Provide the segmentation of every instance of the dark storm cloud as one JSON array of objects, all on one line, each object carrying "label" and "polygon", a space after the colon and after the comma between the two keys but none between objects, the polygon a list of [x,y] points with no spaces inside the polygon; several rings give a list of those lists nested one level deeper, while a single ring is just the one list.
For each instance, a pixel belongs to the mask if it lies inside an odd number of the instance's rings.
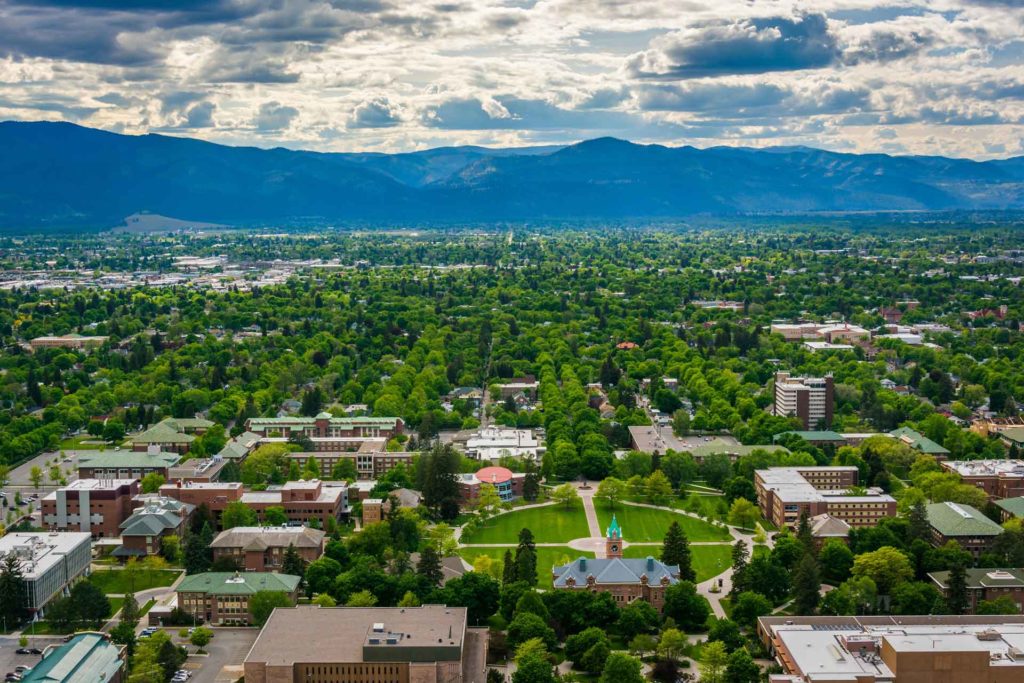
[{"label": "dark storm cloud", "polygon": [[186,116],[186,127],[191,128],[209,128],[215,125],[212,117],[215,107],[214,103],[208,102],[202,102],[188,109]]},{"label": "dark storm cloud", "polygon": [[841,54],[836,37],[829,29],[825,15],[807,14],[790,18],[780,17],[749,19],[728,24],[715,24],[656,38],[652,43],[652,48],[631,57],[628,67],[635,76],[679,79],[718,76],[730,74],[757,74],[778,71],[789,71],[825,67],[838,61]]}]

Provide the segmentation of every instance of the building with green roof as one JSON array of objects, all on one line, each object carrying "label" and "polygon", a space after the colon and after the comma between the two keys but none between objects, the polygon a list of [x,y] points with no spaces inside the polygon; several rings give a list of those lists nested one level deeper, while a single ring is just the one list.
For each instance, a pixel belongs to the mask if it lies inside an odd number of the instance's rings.
[{"label": "building with green roof", "polygon": [[44,652],[41,660],[29,671],[25,673],[21,680],[25,683],[119,683],[124,665],[124,647],[112,643],[106,635],[101,633],[87,632],[78,634],[65,643],[49,646]]},{"label": "building with green roof", "polygon": [[167,479],[169,475],[169,470],[182,459],[177,452],[153,451],[147,452],[125,451],[102,451],[83,456],[79,459],[79,478],[112,479],[140,479],[147,474],[155,472]]},{"label": "building with green roof", "polygon": [[733,460],[749,455],[755,451],[761,450],[769,452],[789,453],[788,449],[779,445],[745,445],[733,443],[723,439],[716,438],[710,442],[699,445],[688,451],[698,463],[711,455],[724,454]]},{"label": "building with green roof", "polygon": [[1020,497],[1007,498],[993,501],[995,505],[1001,509],[1001,517],[1004,522],[1012,518],[1024,518],[1024,496]]},{"label": "building with green roof", "polygon": [[131,439],[133,451],[146,451],[155,446],[160,450],[176,452],[182,454],[187,453],[196,437],[178,429],[174,420],[168,419],[154,425]]},{"label": "building with green roof", "polygon": [[786,435],[795,435],[814,445],[832,445],[841,446],[846,444],[846,437],[834,431],[828,430],[812,430],[808,431],[788,431],[775,435],[774,441]]},{"label": "building with green roof", "polygon": [[929,438],[908,427],[902,427],[888,433],[894,437],[913,448],[925,454],[934,456],[942,460],[950,455],[950,451]]},{"label": "building with green roof", "polygon": [[253,620],[249,605],[250,598],[258,592],[275,592],[285,594],[294,606],[297,601],[301,578],[293,575],[264,572],[209,572],[185,577],[176,589],[179,608],[201,621],[217,625],[253,624]]},{"label": "building with green roof", "polygon": [[[1002,597],[1009,597],[1016,605],[1018,613],[1024,612],[1024,569],[1016,568],[968,568],[966,572],[966,584],[968,599],[967,614],[975,614],[981,600],[992,600]],[[950,571],[941,571],[927,574],[944,596],[948,598]]]},{"label": "building with green roof", "polygon": [[1004,532],[1003,528],[972,506],[948,502],[926,505],[928,520],[932,530],[932,542],[935,547],[939,547],[951,540],[955,541],[976,557],[990,549],[995,538]]}]

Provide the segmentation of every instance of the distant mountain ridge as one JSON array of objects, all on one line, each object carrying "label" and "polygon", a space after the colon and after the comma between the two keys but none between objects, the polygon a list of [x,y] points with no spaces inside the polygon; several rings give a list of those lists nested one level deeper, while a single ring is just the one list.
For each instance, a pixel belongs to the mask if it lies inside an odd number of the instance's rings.
[{"label": "distant mountain ridge", "polygon": [[126,136],[64,123],[0,122],[0,228],[109,227],[140,211],[194,221],[233,224],[308,222],[459,222],[683,218],[697,214],[790,213],[870,211],[1024,210],[1024,157],[985,162],[941,157],[842,154],[810,148],[668,147],[601,138],[566,146],[501,149],[450,147],[400,154],[334,153],[224,146],[193,139],[156,135]]}]

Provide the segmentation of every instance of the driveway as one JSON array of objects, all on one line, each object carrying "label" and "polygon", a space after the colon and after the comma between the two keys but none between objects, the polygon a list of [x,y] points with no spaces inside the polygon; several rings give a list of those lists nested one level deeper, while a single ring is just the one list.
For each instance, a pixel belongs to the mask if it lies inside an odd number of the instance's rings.
[{"label": "driveway", "polygon": [[[254,628],[224,628],[216,627],[212,629],[216,635],[206,647],[207,656],[190,655],[185,667],[195,672],[194,676],[190,679],[190,683],[233,683],[243,676],[242,664],[261,630]],[[196,649],[191,646],[187,646],[191,653]]]}]

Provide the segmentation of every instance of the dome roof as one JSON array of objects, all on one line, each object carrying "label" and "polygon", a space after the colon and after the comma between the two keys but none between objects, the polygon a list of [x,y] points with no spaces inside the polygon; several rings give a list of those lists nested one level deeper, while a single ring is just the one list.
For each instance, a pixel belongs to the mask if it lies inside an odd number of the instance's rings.
[{"label": "dome roof", "polygon": [[510,481],[513,477],[513,472],[507,468],[496,466],[491,466],[480,469],[475,475],[478,480],[483,483],[488,483],[496,485]]}]

